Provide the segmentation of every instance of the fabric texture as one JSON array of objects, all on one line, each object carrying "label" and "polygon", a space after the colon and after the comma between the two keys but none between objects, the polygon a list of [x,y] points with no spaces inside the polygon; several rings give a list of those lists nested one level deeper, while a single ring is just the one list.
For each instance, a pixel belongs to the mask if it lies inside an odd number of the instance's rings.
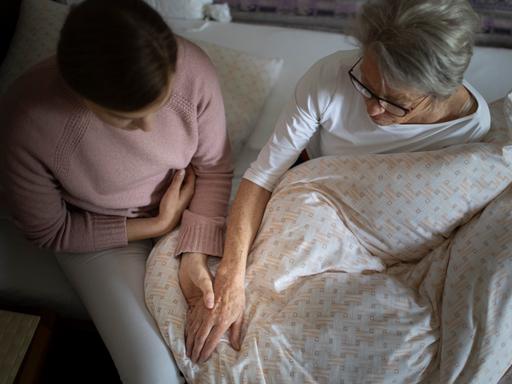
[{"label": "fabric texture", "polygon": [[489,131],[490,123],[489,109],[486,102],[476,89],[465,82],[465,87],[472,93],[478,104],[476,112],[470,115],[446,122],[433,124],[400,124],[381,126],[372,121],[368,115],[364,98],[353,87],[348,72],[361,54],[358,50],[337,52],[320,60],[307,71],[296,87],[294,95],[281,114],[273,133],[255,161],[243,177],[266,189],[272,191],[279,179],[296,160],[303,149],[307,148],[308,155],[313,158],[325,155],[404,152],[438,149],[451,145],[477,141]]},{"label": "fabric texture", "polygon": [[179,39],[177,63],[173,81],[173,92],[168,102],[153,116],[152,127],[149,132],[123,130],[104,123],[83,105],[64,83],[58,72],[54,59],[48,59],[21,77],[4,97],[1,104],[1,125],[7,134],[4,144],[6,187],[15,221],[26,236],[38,245],[60,251],[87,252],[127,245],[126,218],[153,216],[157,214],[160,200],[170,184],[174,171],[192,165],[196,176],[195,192],[190,204],[182,219],[181,241],[175,253],[197,252],[222,256],[224,226],[233,173],[230,148],[227,135],[222,97],[215,70],[208,58],[198,47],[183,39]]},{"label": "fabric texture", "polygon": [[197,45],[205,51],[216,67],[223,94],[226,112],[226,122],[234,155],[238,154],[247,140],[254,128],[260,113],[269,94],[278,78],[283,63],[282,59],[271,59],[258,57],[239,51],[227,48],[214,44],[200,41],[196,41]]},{"label": "fabric texture", "polygon": [[[186,356],[183,338],[186,304],[175,281],[179,265],[171,255],[178,233],[169,234],[156,245],[148,259],[145,286],[147,304],[188,382],[245,382],[328,383],[351,382],[413,383],[498,382],[512,362],[512,307],[510,261],[512,257],[511,207],[512,203],[512,148],[506,127],[493,127],[481,143],[458,145],[439,150],[409,153],[324,157],[307,162],[287,173],[274,191],[248,259],[246,282],[246,306],[241,351],[233,351],[225,335],[208,363],[194,366]],[[218,262],[211,260],[213,270]]]},{"label": "fabric texture", "polygon": [[[484,207],[510,186],[512,179],[510,168],[511,148],[493,144],[469,144],[431,152],[343,157],[325,157],[308,162],[290,171],[275,190],[248,259],[246,283],[246,306],[241,351],[233,351],[225,335],[208,363],[194,366],[186,356],[183,337],[186,303],[175,280],[179,264],[171,257],[177,233],[164,237],[153,250],[148,261],[145,285],[147,304],[188,382],[224,383],[263,382],[309,383],[370,382],[452,383],[462,376],[461,367],[489,383],[503,375],[512,360],[510,283],[512,285],[510,235],[512,194],[510,190],[489,207]],[[498,222],[486,227],[496,208],[503,212]],[[487,221],[475,224],[471,219],[483,209]],[[446,351],[450,358],[440,363],[435,356]],[[467,243],[480,228],[485,228],[473,242]],[[477,268],[482,259],[486,258],[485,269]]]},{"label": "fabric texture", "polygon": [[440,375],[440,382],[446,383],[457,382],[479,383],[484,382],[496,383],[500,378],[512,365],[512,331],[510,327],[512,317],[512,188],[508,188],[479,215],[457,232],[451,244],[450,260],[447,269],[447,279],[444,287],[442,307],[442,341]]},{"label": "fabric texture", "polygon": [[114,362],[122,382],[126,384],[154,383],[159,384],[171,384],[184,383],[173,357],[160,334],[154,320],[146,308],[144,301],[143,283],[145,270],[145,263],[153,245],[151,240],[130,243],[127,247],[90,253],[61,253],[56,255],[57,260],[66,276],[86,307]]}]

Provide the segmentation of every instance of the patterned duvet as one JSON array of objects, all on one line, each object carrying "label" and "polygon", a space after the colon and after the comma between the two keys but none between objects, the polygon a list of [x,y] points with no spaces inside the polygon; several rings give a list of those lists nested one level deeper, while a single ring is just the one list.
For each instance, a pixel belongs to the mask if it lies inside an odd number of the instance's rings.
[{"label": "patterned duvet", "polygon": [[511,172],[512,148],[500,142],[505,137],[498,132],[485,143],[462,145],[437,151],[400,154],[321,158],[306,163],[287,173],[273,194],[248,260],[246,283],[247,302],[241,352],[234,351],[225,337],[207,363],[194,366],[186,356],[183,337],[186,306],[177,281],[178,260],[172,257],[177,237],[176,231],[161,239],[148,259],[146,281],[146,302],[188,382],[215,383],[497,383],[512,363],[512,203]]}]

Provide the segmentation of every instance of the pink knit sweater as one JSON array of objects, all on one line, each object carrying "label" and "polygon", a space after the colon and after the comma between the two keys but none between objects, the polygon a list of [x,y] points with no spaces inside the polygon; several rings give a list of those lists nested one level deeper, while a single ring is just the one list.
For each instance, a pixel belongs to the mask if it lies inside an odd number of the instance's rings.
[{"label": "pink knit sweater", "polygon": [[155,116],[154,125],[149,132],[124,130],[110,126],[97,118],[64,83],[57,70],[55,59],[51,58],[37,65],[15,82],[0,103],[0,128],[5,131],[5,185],[15,221],[27,238],[40,246],[60,251],[85,252],[125,246],[127,242],[126,218],[155,216],[158,212],[159,201],[169,185],[175,170],[184,168],[192,164],[197,177],[194,197],[182,218],[179,243],[175,254],[189,251],[221,256],[223,248],[223,236],[232,176],[231,153],[225,125],[223,100],[214,68],[208,58],[198,47],[183,39],[178,39],[178,59],[171,99]]}]

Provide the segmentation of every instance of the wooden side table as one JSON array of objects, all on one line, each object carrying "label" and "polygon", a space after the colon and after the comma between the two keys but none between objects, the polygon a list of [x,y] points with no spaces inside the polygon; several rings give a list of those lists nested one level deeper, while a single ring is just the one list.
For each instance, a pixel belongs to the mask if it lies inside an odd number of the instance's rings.
[{"label": "wooden side table", "polygon": [[10,309],[8,310],[0,310],[0,384],[10,384],[15,383],[20,384],[37,383],[40,378],[49,346],[56,319],[55,315],[46,312],[38,313],[25,313]]}]

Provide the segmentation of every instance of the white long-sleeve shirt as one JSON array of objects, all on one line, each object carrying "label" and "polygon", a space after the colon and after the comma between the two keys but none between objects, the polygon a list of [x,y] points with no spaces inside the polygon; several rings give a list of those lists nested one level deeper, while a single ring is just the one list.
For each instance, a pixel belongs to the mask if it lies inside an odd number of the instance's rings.
[{"label": "white long-sleeve shirt", "polygon": [[381,126],[374,123],[368,115],[364,98],[355,90],[347,72],[361,53],[357,50],[337,52],[322,59],[312,66],[297,84],[294,95],[282,112],[271,137],[243,177],[272,192],[280,177],[294,164],[302,150],[306,149],[310,158],[332,155],[375,153],[407,152],[438,149],[452,145],[477,141],[487,133],[490,127],[490,113],[487,103],[477,90],[464,81],[464,85],[477,101],[478,107],[474,113],[451,121],[432,124],[400,124]]}]

